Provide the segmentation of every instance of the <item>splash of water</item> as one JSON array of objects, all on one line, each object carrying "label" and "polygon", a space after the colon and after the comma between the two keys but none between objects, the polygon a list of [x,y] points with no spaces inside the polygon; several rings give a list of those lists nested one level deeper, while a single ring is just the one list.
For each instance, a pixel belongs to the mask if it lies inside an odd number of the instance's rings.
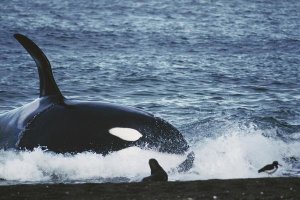
[{"label": "splash of water", "polygon": [[23,182],[29,181],[38,182],[50,182],[54,181],[63,182],[72,182],[76,181],[83,182],[104,182],[111,181],[115,182],[126,181],[140,181],[144,176],[149,176],[150,170],[148,164],[148,160],[151,158],[155,158],[160,162],[161,166],[168,170],[177,166],[186,158],[180,155],[164,154],[149,150],[143,150],[136,147],[132,147],[104,156],[91,152],[80,153],[75,155],[65,154],[57,154],[43,151],[42,149],[38,148],[31,152],[27,151],[20,152],[0,150],[0,178],[7,180],[13,180]]},{"label": "splash of water", "polygon": [[17,183],[30,182],[70,182],[74,183],[81,182],[125,182],[139,181],[144,177],[150,174],[148,163],[149,158],[155,158],[165,170],[169,172],[169,181],[180,180],[219,179],[242,178],[251,178],[269,176],[266,174],[258,174],[257,170],[266,164],[272,163],[275,159],[283,165],[273,176],[299,176],[299,165],[289,162],[287,158],[300,155],[299,142],[294,141],[288,143],[278,139],[264,136],[262,131],[250,126],[246,131],[238,126],[229,129],[225,129],[222,135],[208,137],[197,140],[191,144],[191,149],[195,154],[195,158],[193,167],[190,171],[183,173],[175,173],[170,171],[186,159],[186,155],[175,155],[162,153],[152,150],[144,150],[136,147],[132,147],[104,156],[91,152],[86,152],[73,155],[69,154],[57,154],[45,151],[39,148],[31,152],[27,151],[0,151],[0,178],[10,181],[16,181]]},{"label": "splash of water", "polygon": [[286,158],[292,157],[296,155],[300,155],[299,142],[287,143],[283,142],[283,141],[263,136],[259,131],[253,131],[250,135],[249,133],[245,134],[239,130],[228,130],[228,134],[223,135],[216,138],[210,138],[197,142],[193,147],[196,157],[194,163],[194,173],[187,178],[190,179],[210,179],[247,178],[251,178],[269,176],[266,174],[258,174],[257,170],[267,164],[269,164],[276,160],[284,165],[272,176],[284,176],[288,170],[292,170],[292,166],[291,163],[286,162]]}]

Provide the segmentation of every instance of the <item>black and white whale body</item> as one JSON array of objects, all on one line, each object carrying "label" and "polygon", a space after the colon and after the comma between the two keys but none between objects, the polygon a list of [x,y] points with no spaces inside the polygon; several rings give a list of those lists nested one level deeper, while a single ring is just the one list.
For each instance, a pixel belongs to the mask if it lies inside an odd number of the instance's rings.
[{"label": "black and white whale body", "polygon": [[15,37],[33,58],[37,66],[40,80],[40,97],[34,101],[21,107],[0,115],[0,148],[5,149],[23,149],[32,150],[33,148],[41,146],[58,153],[92,151],[103,154],[113,151],[117,151],[132,146],[154,148],[161,152],[180,154],[185,153],[189,147],[185,139],[177,129],[165,121],[141,110],[111,104],[95,102],[80,102],[67,100],[60,91],[54,79],[52,72],[50,63],[47,58],[38,46],[32,41],[23,35],[15,33]]}]

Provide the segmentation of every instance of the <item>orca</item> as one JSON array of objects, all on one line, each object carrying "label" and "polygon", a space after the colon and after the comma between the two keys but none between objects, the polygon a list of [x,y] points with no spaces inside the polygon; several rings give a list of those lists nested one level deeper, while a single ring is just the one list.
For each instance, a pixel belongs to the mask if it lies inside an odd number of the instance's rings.
[{"label": "orca", "polygon": [[0,149],[32,150],[37,147],[42,147],[50,151],[57,153],[78,153],[86,151],[90,151],[105,155],[111,152],[134,146],[142,148],[153,149],[162,152],[177,154],[183,154],[188,151],[189,145],[181,133],[173,126],[164,120],[139,109],[106,103],[99,102],[79,101],[69,100],[63,96],[54,79],[50,62],[42,51],[32,40],[21,34],[15,34],[14,36],[18,42],[22,45],[34,60],[38,70],[40,82],[40,93],[39,98],[19,108],[7,112],[0,115]]}]

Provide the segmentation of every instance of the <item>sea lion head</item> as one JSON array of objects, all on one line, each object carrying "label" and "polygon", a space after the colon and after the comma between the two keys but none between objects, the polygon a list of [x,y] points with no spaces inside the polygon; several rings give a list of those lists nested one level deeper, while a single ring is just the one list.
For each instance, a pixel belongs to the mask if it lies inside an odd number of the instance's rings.
[{"label": "sea lion head", "polygon": [[152,158],[149,160],[149,165],[151,170],[151,174],[155,172],[160,169],[161,169],[161,167],[156,159]]}]

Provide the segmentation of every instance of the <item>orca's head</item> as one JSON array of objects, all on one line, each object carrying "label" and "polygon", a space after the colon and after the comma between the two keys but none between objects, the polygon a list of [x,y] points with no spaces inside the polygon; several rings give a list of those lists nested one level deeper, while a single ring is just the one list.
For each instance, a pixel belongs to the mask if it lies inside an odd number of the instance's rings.
[{"label": "orca's head", "polygon": [[[100,140],[103,141],[110,146],[110,151],[114,151],[124,147],[137,146],[141,148],[152,149],[162,152],[180,154],[185,153],[189,147],[182,134],[176,128],[166,121],[158,117],[156,117],[141,110],[109,104],[96,103],[94,104],[85,105],[84,112],[89,112],[90,117],[89,122],[94,121],[94,128],[90,129],[90,133],[95,136],[94,141]],[[98,136],[93,134],[96,129],[97,130]],[[92,109],[88,111],[87,107],[90,107],[91,105]],[[89,118],[87,113],[86,118]],[[94,114],[90,113],[94,111]]]}]

